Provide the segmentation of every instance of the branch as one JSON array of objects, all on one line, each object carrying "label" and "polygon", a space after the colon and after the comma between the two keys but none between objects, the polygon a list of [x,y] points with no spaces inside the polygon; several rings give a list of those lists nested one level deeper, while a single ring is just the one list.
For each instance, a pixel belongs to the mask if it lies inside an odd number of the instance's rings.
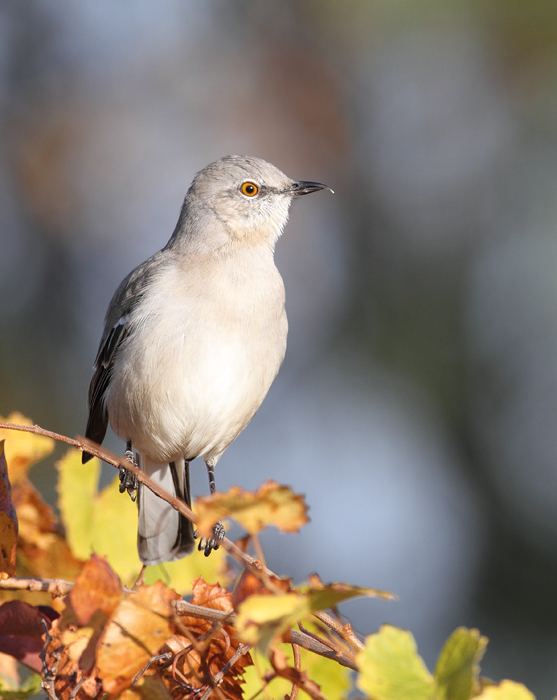
[{"label": "branch", "polygon": [[[0,429],[15,430],[44,436],[71,446],[95,456],[116,468],[123,467],[134,474],[138,481],[195,524],[197,517],[185,502],[171,495],[163,489],[141,470],[123,457],[117,455],[93,442],[81,437],[74,439],[58,434],[35,425],[30,426],[0,422]],[[270,590],[277,593],[282,593],[269,577],[280,578],[265,566],[244,552],[233,542],[224,536],[221,543],[225,550],[259,579]],[[57,595],[65,595],[73,586],[71,582],[43,579],[23,579],[11,578],[0,581],[0,588],[47,591]],[[340,664],[356,670],[353,658],[338,653],[301,632],[290,630],[290,641],[315,653],[335,660]],[[325,612],[321,611],[314,615],[358,651],[363,648],[363,644],[354,634],[349,626],[344,626]],[[209,610],[180,600],[177,604],[177,610],[180,614],[180,606],[192,606],[184,609],[184,613],[201,616],[200,612]],[[230,625],[236,619],[229,613],[220,613],[231,620]],[[197,608],[196,613],[190,608]],[[220,612],[213,610],[211,614]],[[203,619],[215,619],[207,617]]]},{"label": "branch", "polygon": [[[340,664],[354,670],[358,670],[353,659],[336,646],[333,648],[324,641],[320,641],[319,637],[292,629],[287,632],[288,642],[296,644],[305,649],[316,654],[336,661]],[[213,622],[234,626],[237,619],[237,613],[233,612],[227,612],[195,605],[186,601],[181,600],[174,603],[174,606],[178,615],[190,615]]]},{"label": "branch", "polygon": [[61,597],[66,595],[71,591],[75,584],[61,579],[51,579],[29,578],[10,577],[5,579],[0,579],[0,589],[9,590],[28,590],[34,592],[46,592],[51,594],[55,597]]},{"label": "branch", "polygon": [[[121,457],[85,438],[80,437],[73,439],[42,428],[37,425],[28,426],[8,423],[0,421],[0,429],[15,430],[44,436],[74,447],[95,456],[116,468],[123,467],[136,476],[138,481],[145,486],[192,522],[196,523],[197,517],[185,502],[169,494],[141,470],[123,457]],[[236,560],[248,569],[269,588],[273,588],[268,580],[268,576],[275,575],[271,571],[261,565],[258,561],[242,551],[237,545],[226,537],[222,537],[221,544]]]}]

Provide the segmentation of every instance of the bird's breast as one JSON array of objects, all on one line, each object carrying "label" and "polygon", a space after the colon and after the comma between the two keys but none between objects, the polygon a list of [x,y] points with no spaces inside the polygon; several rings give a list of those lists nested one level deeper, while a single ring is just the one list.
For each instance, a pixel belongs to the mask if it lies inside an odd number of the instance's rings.
[{"label": "bird's breast", "polygon": [[107,400],[107,406],[112,426],[123,439],[131,439],[138,451],[160,462],[182,453],[187,457],[219,455],[245,427],[261,404],[282,362],[286,347],[287,323],[284,308],[284,290],[280,276],[274,265],[262,270],[257,267],[243,271],[240,267],[198,266],[189,278],[179,267],[160,275],[134,315],[132,333],[121,348],[116,361]]}]

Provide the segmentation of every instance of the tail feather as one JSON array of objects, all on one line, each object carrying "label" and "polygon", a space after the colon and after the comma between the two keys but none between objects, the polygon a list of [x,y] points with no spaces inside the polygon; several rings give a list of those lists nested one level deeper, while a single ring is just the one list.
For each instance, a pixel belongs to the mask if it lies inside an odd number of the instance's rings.
[{"label": "tail feather", "polygon": [[[138,549],[140,560],[147,566],[177,560],[191,553],[195,545],[192,523],[147,488],[140,486],[139,500]],[[190,505],[191,501],[189,482],[189,464],[182,458],[173,462],[158,464],[138,455],[142,470],[169,493],[180,498]]]}]

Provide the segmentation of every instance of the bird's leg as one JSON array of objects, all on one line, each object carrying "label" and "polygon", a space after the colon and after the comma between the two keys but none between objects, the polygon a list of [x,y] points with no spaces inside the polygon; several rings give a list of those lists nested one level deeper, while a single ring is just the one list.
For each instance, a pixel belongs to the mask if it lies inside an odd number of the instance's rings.
[{"label": "bird's leg", "polygon": [[[138,488],[138,484],[137,477],[131,472],[127,470],[124,466],[120,465],[119,468],[119,478],[120,482],[119,487],[120,494],[127,490],[131,500],[135,502]],[[138,465],[133,452],[131,441],[127,441],[127,447],[123,457],[132,464],[137,467]]]},{"label": "bird's leg", "polygon": [[[212,537],[206,540],[201,539],[198,544],[198,551],[204,551],[204,556],[208,556],[212,551],[218,549],[221,541],[225,535],[225,529],[220,521],[214,525]],[[207,461],[206,464],[208,472],[210,492],[212,496],[215,492],[216,488],[215,484],[214,469],[215,464],[211,461]]]}]

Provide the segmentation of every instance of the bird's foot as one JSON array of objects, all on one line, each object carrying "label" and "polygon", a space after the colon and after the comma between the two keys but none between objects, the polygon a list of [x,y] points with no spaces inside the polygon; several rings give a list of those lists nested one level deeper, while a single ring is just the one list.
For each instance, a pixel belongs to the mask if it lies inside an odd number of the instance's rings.
[{"label": "bird's foot", "polygon": [[[207,539],[201,538],[198,544],[198,551],[204,551],[205,557],[209,556],[212,551],[218,549],[222,540],[225,535],[225,529],[220,521],[214,525],[212,537]],[[193,536],[197,539],[199,535],[197,531],[195,531]]]},{"label": "bird's foot", "polygon": [[[138,488],[138,484],[137,477],[123,466],[119,465],[119,481],[120,479],[119,489],[120,493],[127,491],[132,501],[135,501]],[[137,462],[131,449],[127,449],[123,457],[132,464],[137,467]]]}]

